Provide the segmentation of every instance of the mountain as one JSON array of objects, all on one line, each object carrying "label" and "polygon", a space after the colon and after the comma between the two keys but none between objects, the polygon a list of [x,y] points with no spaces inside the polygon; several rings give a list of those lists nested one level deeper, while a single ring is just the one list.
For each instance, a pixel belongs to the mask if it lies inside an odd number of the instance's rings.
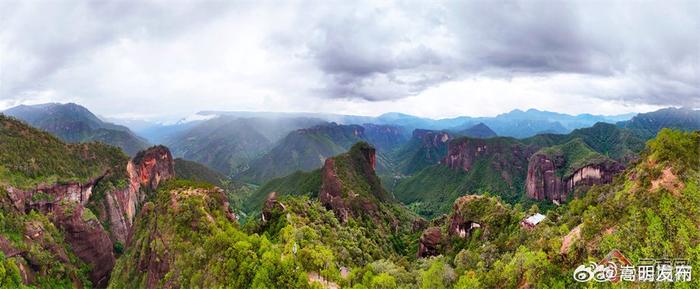
[{"label": "mountain", "polygon": [[483,123],[479,123],[477,124],[464,130],[457,132],[458,136],[459,135],[476,138],[488,138],[495,137],[498,135],[486,125]]},{"label": "mountain", "polygon": [[453,139],[445,143],[446,151],[434,156],[441,163],[425,164],[407,177],[400,178],[395,185],[390,187],[395,196],[425,217],[432,217],[448,211],[453,201],[462,195],[471,194],[491,193],[499,196],[508,203],[522,202],[529,203],[530,199],[562,202],[571,197],[570,193],[581,187],[610,182],[613,176],[634,159],[644,146],[644,141],[628,130],[606,123],[597,123],[594,127],[578,129],[566,135],[551,134],[539,135],[521,140],[503,137],[479,139],[465,137]]},{"label": "mountain", "polygon": [[476,139],[463,137],[450,141],[446,153],[438,164],[431,165],[419,171],[412,176],[400,180],[393,190],[394,196],[422,215],[429,218],[448,211],[453,201],[463,194],[489,192],[496,193],[510,202],[522,200],[528,158],[537,148],[522,144],[512,138],[501,137],[486,139]]},{"label": "mountain", "polygon": [[[593,267],[587,263],[593,260],[593,264],[613,263],[616,268],[626,264],[638,264],[650,256],[679,256],[692,266],[697,264],[697,242],[700,235],[700,215],[694,204],[700,193],[697,188],[700,183],[700,133],[662,129],[655,138],[648,142],[639,162],[629,168],[608,185],[595,187],[585,196],[546,214],[534,223],[526,223],[527,216],[535,216],[539,209],[534,205],[527,212],[518,206],[513,207],[492,196],[463,196],[455,201],[452,209],[447,216],[424,231],[420,246],[424,256],[445,255],[445,263],[454,258],[454,269],[464,272],[456,288],[584,288],[594,283]],[[699,281],[688,279],[674,279],[680,284],[696,288]],[[631,281],[619,280],[623,286]]]},{"label": "mountain", "polygon": [[405,252],[406,242],[416,242],[413,227],[414,216],[391,200],[379,183],[373,167],[375,149],[363,142],[353,146],[349,152],[328,159],[322,171],[319,194],[312,198],[281,196],[273,192],[266,198],[260,220],[247,225],[248,231],[239,230],[236,219],[225,202],[222,191],[210,185],[173,179],[160,187],[152,201],[145,203],[135,226],[132,241],[116,264],[109,288],[150,288],[217,287],[224,285],[239,288],[309,288],[313,282],[339,282],[341,267],[356,267],[382,259],[409,253]]},{"label": "mountain", "polygon": [[671,128],[689,131],[696,130],[700,130],[700,110],[694,110],[687,108],[666,108],[657,111],[646,113],[641,113],[635,116],[630,120],[618,122],[617,125],[634,131],[635,133],[644,138],[650,138],[655,136],[657,132],[664,128]]},{"label": "mountain", "polygon": [[419,171],[425,167],[437,164],[445,156],[447,149],[447,143],[454,137],[446,131],[436,131],[417,129],[413,131],[412,136],[409,141],[394,152],[392,157],[397,161],[396,169],[399,173],[409,175]]},{"label": "mountain", "polygon": [[567,133],[575,129],[588,127],[598,122],[614,123],[630,119],[635,114],[609,115],[611,116],[586,114],[574,115],[531,109],[524,111],[516,109],[510,112],[491,117],[476,117],[460,116],[451,118],[435,119],[420,117],[402,113],[390,112],[375,117],[316,113],[255,112],[235,111],[231,112],[221,111],[207,111],[197,113],[203,116],[220,116],[280,118],[299,117],[315,118],[330,122],[347,125],[369,123],[402,127],[408,131],[416,129],[462,131],[480,123],[484,124],[492,129],[497,135],[524,138],[533,136],[539,133]]},{"label": "mountain", "polygon": [[402,129],[398,127],[372,124],[360,125],[342,125],[334,123],[327,123],[307,128],[295,130],[282,139],[270,150],[260,157],[250,162],[250,168],[236,175],[235,178],[248,182],[257,183],[262,183],[270,179],[286,175],[299,170],[308,171],[321,167],[327,158],[346,151],[355,143],[361,141],[367,141],[380,147],[385,151],[379,153],[379,169],[383,171],[388,170],[392,164],[387,154],[405,141],[406,137]]},{"label": "mountain", "polygon": [[15,117],[24,121],[33,126],[47,131],[57,136],[67,142],[75,143],[80,142],[99,141],[122,148],[126,152],[130,155],[134,155],[137,152],[148,147],[147,141],[137,136],[126,127],[113,124],[101,120],[87,109],[79,105],[72,103],[63,104],[55,103],[47,103],[49,104],[31,105],[21,105],[3,111],[4,114]]},{"label": "mountain", "polygon": [[576,115],[576,116],[565,114],[531,109],[524,111],[516,109],[510,112],[491,117],[470,118],[462,124],[456,127],[450,129],[454,131],[460,131],[468,128],[480,122],[491,128],[494,132],[500,136],[508,136],[518,138],[525,138],[533,136],[537,134],[546,133],[566,134],[575,129],[589,127],[599,122],[612,123],[630,118],[631,114],[608,116],[585,114]]},{"label": "mountain", "polygon": [[145,198],[142,188],[154,189],[160,180],[169,178],[173,173],[168,161],[169,152],[164,148],[156,147],[140,152],[131,161],[120,149],[101,143],[66,144],[49,133],[31,127],[10,117],[0,116],[0,203],[3,225],[0,231],[0,259],[9,258],[21,274],[21,282],[42,288],[95,286],[101,289],[106,286],[120,248],[125,244],[129,228],[141,201]]},{"label": "mountain", "polygon": [[307,171],[319,168],[328,157],[342,153],[354,143],[364,139],[364,128],[358,125],[341,125],[330,123],[303,129],[296,130],[290,133],[272,148],[269,152],[250,162],[250,168],[236,175],[237,179],[255,183],[261,183],[272,178],[283,176],[298,170]]},{"label": "mountain", "polygon": [[[225,191],[204,181],[221,181],[221,175],[195,163],[174,159],[166,146],[153,146],[129,158],[120,149],[101,143],[70,144],[8,116],[0,117],[0,286],[16,288],[328,288],[583,288],[606,283],[593,281],[595,265],[614,262],[617,269],[628,262],[635,265],[651,258],[674,257],[676,269],[699,264],[700,214],[697,205],[700,195],[700,132],[662,129],[640,149],[635,146],[644,141],[629,130],[602,123],[564,135],[542,135],[520,140],[503,136],[485,139],[462,137],[449,140],[441,163],[424,168],[413,177],[432,171],[424,184],[408,176],[415,186],[438,189],[425,202],[437,208],[447,207],[443,215],[426,222],[396,200],[401,198],[384,188],[377,173],[380,153],[366,141],[353,144],[347,151],[327,158],[319,170],[295,173],[269,182],[248,199],[263,199],[243,225],[232,209]],[[555,187],[564,189],[575,179],[590,187],[586,193],[545,211],[539,208],[546,203],[511,202],[499,196],[513,184],[529,178],[530,163],[539,161],[541,155],[555,165],[541,168],[544,184],[561,182]],[[589,178],[605,173],[593,171],[615,161],[628,166],[609,180],[597,182]],[[676,273],[675,286],[697,288],[700,281]],[[443,140],[438,132],[426,132],[416,139]],[[489,188],[491,193],[468,194],[470,186]]]},{"label": "mountain", "polygon": [[364,132],[364,139],[382,152],[392,152],[400,146],[407,142],[410,136],[408,132],[403,127],[390,125],[381,125],[366,123],[362,125]]},{"label": "mountain", "polygon": [[591,149],[581,138],[576,138],[564,144],[544,148],[530,157],[527,171],[526,190],[528,197],[539,200],[551,200],[557,202],[564,202],[576,193],[576,189],[584,185],[588,187],[595,184],[610,183],[615,175],[621,171],[625,166]]},{"label": "mountain", "polygon": [[271,148],[274,143],[292,130],[317,124],[320,120],[305,118],[273,119],[263,118],[241,118],[233,116],[220,116],[199,123],[190,128],[165,138],[165,144],[171,148],[176,156],[204,164],[226,175],[231,175],[239,173],[247,169],[250,161],[261,155]]},{"label": "mountain", "polygon": [[178,158],[174,160],[174,168],[179,179],[206,183],[214,185],[224,190],[232,209],[240,209],[244,207],[244,200],[248,198],[254,191],[256,187],[233,180],[229,177],[211,169],[199,163]]}]

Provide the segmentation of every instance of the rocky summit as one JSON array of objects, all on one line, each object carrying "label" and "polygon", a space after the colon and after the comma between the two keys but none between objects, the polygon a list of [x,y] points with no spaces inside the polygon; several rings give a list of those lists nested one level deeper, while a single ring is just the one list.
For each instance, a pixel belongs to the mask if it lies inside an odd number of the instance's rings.
[{"label": "rocky summit", "polygon": [[[0,269],[0,287],[17,288],[363,288],[499,288],[576,287],[582,284],[570,279],[579,264],[622,256],[631,261],[647,253],[656,256],[693,256],[699,235],[695,205],[698,198],[700,139],[697,131],[663,128],[652,138],[645,137],[651,129],[640,131],[638,118],[634,128],[601,123],[566,134],[542,134],[522,139],[494,136],[465,136],[463,131],[414,129],[409,138],[404,127],[371,123],[355,124],[322,123],[284,133],[288,128],[264,130],[267,135],[277,132],[278,142],[254,160],[241,174],[227,174],[192,160],[175,159],[169,148],[158,144],[129,156],[119,148],[100,142],[69,143],[12,117],[0,116]],[[268,180],[259,185],[245,181],[249,179]],[[270,122],[247,120],[246,126]],[[487,131],[485,125],[477,125],[473,131]],[[235,122],[237,118],[228,116],[223,123]]]}]

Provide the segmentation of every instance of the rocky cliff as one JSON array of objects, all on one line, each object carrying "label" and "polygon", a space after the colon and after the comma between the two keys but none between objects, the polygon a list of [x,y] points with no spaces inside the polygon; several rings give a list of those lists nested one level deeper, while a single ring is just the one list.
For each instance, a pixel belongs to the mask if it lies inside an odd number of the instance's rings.
[{"label": "rocky cliff", "polygon": [[376,159],[376,150],[367,143],[361,142],[354,145],[349,152],[326,160],[321,172],[321,188],[319,194],[319,200],[327,207],[333,210],[341,221],[346,222],[350,216],[358,216],[364,214],[377,217],[379,212],[378,202],[390,200],[390,198],[386,191],[382,188],[379,179],[375,173]]},{"label": "rocky cliff", "polygon": [[155,146],[138,153],[133,159],[129,161],[126,167],[127,175],[127,186],[105,194],[103,202],[96,204],[105,214],[100,214],[102,219],[106,219],[109,223],[112,237],[114,240],[125,244],[135,216],[146,196],[148,191],[152,191],[156,189],[161,181],[175,177],[174,166],[174,161],[170,152],[165,146]]},{"label": "rocky cliff", "polygon": [[477,165],[481,167],[481,171],[486,172],[491,171],[499,177],[509,186],[517,185],[513,181],[524,176],[527,166],[527,159],[536,150],[531,146],[526,146],[512,139],[508,138],[476,139],[472,138],[462,138],[451,141],[448,145],[447,154],[442,160],[441,163],[454,170],[460,170],[465,172],[469,172]]},{"label": "rocky cliff", "polygon": [[441,230],[439,227],[430,227],[423,232],[419,241],[419,246],[417,254],[417,258],[423,258],[432,256],[436,256],[442,253],[442,247],[444,242]]},{"label": "rocky cliff", "polygon": [[365,138],[363,138],[374,146],[380,151],[388,152],[394,149],[408,140],[407,135],[402,127],[387,125],[368,124],[363,124]]},{"label": "rocky cliff", "polygon": [[[115,257],[113,253],[113,245],[107,233],[92,212],[84,207],[92,193],[93,186],[104,177],[101,176],[86,183],[70,182],[62,184],[40,185],[35,189],[23,190],[11,187],[6,187],[7,197],[14,207],[7,212],[13,214],[28,214],[33,211],[39,212],[49,217],[49,219],[62,233],[66,243],[70,245],[71,251],[91,268],[89,275],[90,280],[97,289],[106,287],[110,274],[115,262]],[[37,229],[28,235],[36,235],[37,240],[40,240],[39,236],[45,231],[44,226],[33,226]],[[24,275],[29,276],[35,275],[28,267]],[[28,264],[32,264],[32,257],[27,255]],[[68,258],[64,258],[65,262],[69,263]],[[30,268],[37,268],[37,266],[30,266]],[[27,283],[32,280],[26,279]]]},{"label": "rocky cliff", "polygon": [[[93,285],[98,288],[106,287],[115,259],[113,241],[125,244],[137,210],[146,197],[146,192],[154,190],[162,180],[174,177],[173,160],[168,148],[157,146],[141,152],[126,165],[126,173],[107,170],[102,174],[85,182],[72,181],[49,184],[40,184],[31,189],[21,189],[10,186],[5,187],[6,197],[16,214],[28,214],[33,211],[44,214],[62,233],[72,252],[90,267],[89,277]],[[100,191],[98,199],[93,198],[96,186],[103,181],[109,182],[113,176],[127,176],[127,184],[125,188],[118,188],[114,190]],[[88,207],[94,208],[98,212],[92,212]],[[108,232],[102,224],[108,224]],[[94,214],[101,215],[101,220]]]},{"label": "rocky cliff", "polygon": [[[212,252],[226,252],[226,256],[239,252],[226,246],[232,245],[212,236],[222,236],[234,232],[235,218],[230,210],[223,191],[210,185],[183,180],[172,180],[154,192],[155,198],[144,203],[135,220],[129,242],[123,255],[119,258],[110,282],[110,288],[190,288],[194,287],[209,288],[218,286],[188,283],[181,284],[180,272],[192,269],[192,261],[196,260],[197,266],[216,263],[211,267],[219,268],[221,257],[196,257],[192,254],[213,254]],[[211,249],[204,244],[213,244]]]},{"label": "rocky cliff", "polygon": [[447,143],[453,138],[450,134],[443,131],[439,131],[419,129],[415,129],[409,141],[397,150],[394,154],[394,158],[399,160],[397,168],[401,173],[409,175],[416,173],[426,167],[437,164],[444,157],[447,150]]},{"label": "rocky cliff", "polygon": [[412,134],[412,138],[420,140],[421,144],[426,148],[433,149],[437,149],[441,147],[446,147],[447,142],[452,139],[449,133],[442,131],[438,131],[419,129],[415,129]]},{"label": "rocky cliff", "polygon": [[605,160],[595,163],[590,163],[576,169],[571,173],[562,176],[556,172],[560,170],[566,165],[566,159],[562,156],[551,157],[544,154],[534,154],[529,161],[526,182],[526,193],[529,198],[539,200],[548,200],[555,201],[560,203],[565,201],[570,197],[578,197],[572,194],[579,188],[585,188],[593,185],[609,183],[613,180],[613,177],[623,170],[624,166],[619,163],[612,160]]}]

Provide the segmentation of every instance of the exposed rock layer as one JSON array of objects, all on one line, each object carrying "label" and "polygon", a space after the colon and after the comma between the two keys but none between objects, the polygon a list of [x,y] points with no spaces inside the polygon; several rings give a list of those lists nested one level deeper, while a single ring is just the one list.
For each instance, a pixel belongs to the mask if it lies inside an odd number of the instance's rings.
[{"label": "exposed rock layer", "polygon": [[526,182],[526,192],[528,197],[537,200],[549,200],[559,202],[565,202],[579,187],[589,187],[593,185],[608,183],[612,181],[614,176],[623,170],[624,166],[615,161],[609,160],[586,165],[577,169],[571,174],[563,176],[557,175],[557,171],[561,169],[565,164],[565,160],[560,157],[551,158],[543,154],[536,154],[531,157],[528,166]]}]

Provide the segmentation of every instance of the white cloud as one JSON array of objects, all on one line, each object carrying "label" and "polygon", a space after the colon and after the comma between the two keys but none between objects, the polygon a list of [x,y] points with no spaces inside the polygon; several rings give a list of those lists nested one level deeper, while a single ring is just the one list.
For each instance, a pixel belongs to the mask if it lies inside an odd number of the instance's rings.
[{"label": "white cloud", "polygon": [[646,2],[473,2],[344,2],[114,1],[84,2],[62,1],[28,1],[20,2],[0,2],[0,109],[23,103],[76,101],[101,115],[185,116],[201,110],[311,111],[377,115],[391,110],[425,116],[492,115],[515,109],[536,108],[572,113],[619,113],[648,110],[667,105],[700,106],[700,23],[694,12],[700,11],[700,4],[694,1]]}]

